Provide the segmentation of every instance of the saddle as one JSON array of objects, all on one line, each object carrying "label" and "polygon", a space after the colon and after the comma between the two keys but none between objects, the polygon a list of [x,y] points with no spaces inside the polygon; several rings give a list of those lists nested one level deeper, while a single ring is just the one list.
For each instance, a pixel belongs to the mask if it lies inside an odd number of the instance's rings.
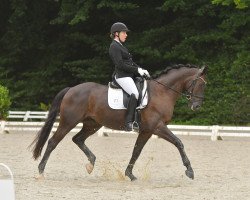
[{"label": "saddle", "polygon": [[[126,93],[118,84],[115,80],[114,78],[113,81],[108,83],[108,105],[113,109],[127,109],[129,98],[129,94]],[[139,93],[139,95],[137,107],[136,109],[142,109],[147,106],[148,101],[147,82],[146,80],[141,77],[136,77],[135,79],[135,83]]]}]

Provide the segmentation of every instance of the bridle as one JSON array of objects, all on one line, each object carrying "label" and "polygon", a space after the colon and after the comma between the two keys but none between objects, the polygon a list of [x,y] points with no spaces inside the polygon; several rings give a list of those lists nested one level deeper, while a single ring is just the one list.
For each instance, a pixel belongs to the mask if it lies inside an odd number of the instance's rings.
[{"label": "bridle", "polygon": [[188,88],[186,90],[186,98],[189,100],[193,99],[191,98],[193,97],[203,100],[204,100],[204,97],[200,95],[195,95],[194,96],[193,91],[198,80],[200,79],[204,82],[205,86],[207,83],[201,76],[197,76],[192,82]]},{"label": "bridle", "polygon": [[186,92],[180,92],[167,85],[160,82],[154,79],[149,79],[171,90],[187,98],[187,100],[191,101],[193,97],[203,100],[204,100],[204,97],[203,96],[195,95],[193,93],[194,89],[196,84],[199,79],[203,81],[205,85],[206,84],[208,83],[202,78],[202,77],[198,75],[194,80],[193,79],[190,85],[186,90]]}]

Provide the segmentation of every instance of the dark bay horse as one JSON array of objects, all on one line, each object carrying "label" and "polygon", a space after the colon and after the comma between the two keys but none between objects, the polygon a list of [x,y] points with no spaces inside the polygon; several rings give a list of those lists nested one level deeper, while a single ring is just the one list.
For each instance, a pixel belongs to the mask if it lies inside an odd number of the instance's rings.
[{"label": "dark bay horse", "polygon": [[[85,140],[103,126],[119,130],[124,129],[125,110],[114,110],[109,107],[107,97],[108,87],[103,85],[91,82],[87,82],[70,88],[65,88],[57,94],[52,103],[48,116],[44,125],[37,135],[34,141],[33,154],[34,159],[37,159],[41,154],[43,148],[48,138],[58,113],[60,113],[60,120],[58,128],[48,142],[47,148],[41,161],[38,167],[39,171],[39,178],[43,178],[44,169],[51,153],[70,130],[74,128],[78,123],[83,122],[82,129],[72,139],[75,144],[85,153],[90,163],[86,165],[87,173],[91,173],[94,167],[96,157],[85,144]],[[176,146],[181,156],[184,166],[187,168],[185,172],[188,177],[194,179],[194,173],[189,160],[184,150],[184,147],[180,139],[175,136],[166,126],[170,121],[172,117],[176,101],[180,96],[185,94],[189,101],[189,107],[193,110],[198,109],[201,105],[204,98],[205,79],[206,73],[205,67],[199,68],[192,65],[176,65],[167,68],[159,74],[148,80],[149,102],[146,108],[141,111],[141,124],[139,134],[135,144],[131,159],[126,169],[125,173],[132,181],[137,179],[132,172],[135,163],[148,139],[154,134]]]}]

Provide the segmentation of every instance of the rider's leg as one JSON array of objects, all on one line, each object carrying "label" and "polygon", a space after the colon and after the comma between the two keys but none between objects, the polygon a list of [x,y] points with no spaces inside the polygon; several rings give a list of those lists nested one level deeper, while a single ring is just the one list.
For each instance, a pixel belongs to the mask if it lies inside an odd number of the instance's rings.
[{"label": "rider's leg", "polygon": [[125,123],[125,131],[131,131],[134,129],[132,128],[139,129],[139,127],[133,127],[134,120],[135,116],[135,112],[137,105],[137,99],[136,99],[134,94],[131,94],[129,101],[127,110],[126,114]]},{"label": "rider's leg", "polygon": [[128,131],[132,131],[133,128],[138,129],[140,128],[137,126],[133,126],[134,119],[136,107],[137,107],[137,102],[139,94],[135,84],[132,78],[130,77],[123,77],[125,78],[120,78],[116,79],[117,83],[130,95],[130,100],[129,98],[128,106],[126,114],[125,123],[125,130]]},{"label": "rider's leg", "polygon": [[133,79],[130,77],[125,77],[121,78],[117,78],[116,81],[123,89],[125,92],[129,94],[129,95],[134,94],[136,99],[138,100],[139,94],[136,86]]}]

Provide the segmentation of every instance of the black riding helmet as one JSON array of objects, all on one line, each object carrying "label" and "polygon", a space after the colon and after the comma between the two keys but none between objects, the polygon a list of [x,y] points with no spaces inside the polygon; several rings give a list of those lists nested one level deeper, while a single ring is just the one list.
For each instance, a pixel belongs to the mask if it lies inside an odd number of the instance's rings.
[{"label": "black riding helmet", "polygon": [[116,32],[126,31],[126,32],[130,31],[125,24],[120,22],[115,22],[117,23],[114,23],[111,27],[110,33],[113,34]]}]

